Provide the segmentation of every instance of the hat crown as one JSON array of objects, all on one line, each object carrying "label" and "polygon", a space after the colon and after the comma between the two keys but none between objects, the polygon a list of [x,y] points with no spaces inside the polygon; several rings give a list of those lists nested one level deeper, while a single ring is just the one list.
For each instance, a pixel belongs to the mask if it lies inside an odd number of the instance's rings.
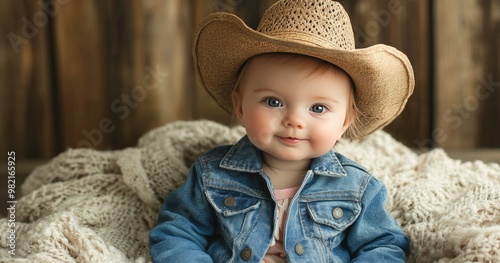
[{"label": "hat crown", "polygon": [[276,3],[267,10],[263,16],[256,30],[269,36],[295,41],[314,46],[336,49],[351,50],[355,49],[354,35],[348,14],[344,9],[340,3],[334,1],[314,0],[283,0]]}]

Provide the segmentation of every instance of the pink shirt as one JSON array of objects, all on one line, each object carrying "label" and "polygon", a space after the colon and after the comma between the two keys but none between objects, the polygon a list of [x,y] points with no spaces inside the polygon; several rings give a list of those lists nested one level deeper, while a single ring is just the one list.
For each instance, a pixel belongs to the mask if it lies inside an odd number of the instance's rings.
[{"label": "pink shirt", "polygon": [[281,189],[274,190],[274,195],[277,200],[278,204],[278,211],[275,224],[274,235],[274,239],[271,244],[262,262],[267,263],[287,263],[286,257],[283,246],[283,236],[286,219],[288,212],[289,205],[292,198],[294,197],[300,186],[296,187]]}]

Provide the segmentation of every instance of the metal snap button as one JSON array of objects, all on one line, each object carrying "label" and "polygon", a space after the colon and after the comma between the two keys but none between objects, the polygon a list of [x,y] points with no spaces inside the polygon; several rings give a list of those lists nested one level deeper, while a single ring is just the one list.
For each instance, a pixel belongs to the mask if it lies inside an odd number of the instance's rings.
[{"label": "metal snap button", "polygon": [[224,205],[227,207],[231,207],[236,205],[236,201],[234,197],[226,197],[224,200]]},{"label": "metal snap button", "polygon": [[241,256],[244,261],[248,261],[252,258],[253,252],[251,248],[248,247],[246,248],[242,251]]},{"label": "metal snap button", "polygon": [[299,243],[295,245],[294,249],[296,253],[296,254],[300,256],[304,254],[305,250],[304,246],[300,243]]},{"label": "metal snap button", "polygon": [[343,217],[344,213],[342,209],[338,207],[334,209],[332,213],[332,214],[335,219],[339,219]]}]

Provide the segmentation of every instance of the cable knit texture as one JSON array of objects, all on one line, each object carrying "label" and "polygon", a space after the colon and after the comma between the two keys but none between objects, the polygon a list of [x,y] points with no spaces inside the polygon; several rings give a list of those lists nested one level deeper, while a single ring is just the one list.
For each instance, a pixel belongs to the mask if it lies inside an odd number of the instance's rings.
[{"label": "cable knit texture", "polygon": [[[197,156],[215,146],[234,143],[245,134],[242,127],[231,128],[208,121],[172,122],[150,132],[141,137],[136,147],[113,151],[102,151],[87,149],[70,149],[33,171],[22,186],[23,195],[16,204],[16,254],[13,258],[8,252],[9,223],[7,218],[0,218],[0,262],[150,262],[148,247],[148,231],[155,225],[158,212],[165,196],[183,183],[189,168]],[[335,149],[366,167],[387,186],[389,193],[387,208],[400,224],[411,241],[410,262],[498,262],[500,254],[500,168],[498,164],[488,164],[480,161],[466,162],[450,159],[440,148],[418,155],[382,131],[377,131],[362,141],[339,143]]]}]

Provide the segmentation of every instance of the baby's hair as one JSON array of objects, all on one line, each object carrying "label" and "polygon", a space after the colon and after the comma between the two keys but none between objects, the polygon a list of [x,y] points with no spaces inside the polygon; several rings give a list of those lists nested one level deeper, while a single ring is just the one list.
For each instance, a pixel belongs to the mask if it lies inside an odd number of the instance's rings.
[{"label": "baby's hair", "polygon": [[[348,78],[350,83],[351,91],[349,94],[349,98],[346,118],[350,123],[349,127],[343,135],[344,138],[351,140],[356,140],[363,137],[363,128],[360,119],[361,113],[357,107],[355,97],[356,99],[356,91],[354,83],[349,75],[342,69],[335,65],[323,60],[308,56],[290,53],[264,53],[266,54],[261,54],[248,59],[242,66],[239,72],[234,91],[238,91],[240,82],[244,75],[249,62],[256,57],[265,56],[266,59],[275,59],[284,64],[287,64],[293,62],[302,62],[296,64],[301,66],[303,70],[310,70],[306,77],[316,76],[323,74],[330,69],[345,74]],[[314,67],[310,67],[311,63],[314,63]]]}]

